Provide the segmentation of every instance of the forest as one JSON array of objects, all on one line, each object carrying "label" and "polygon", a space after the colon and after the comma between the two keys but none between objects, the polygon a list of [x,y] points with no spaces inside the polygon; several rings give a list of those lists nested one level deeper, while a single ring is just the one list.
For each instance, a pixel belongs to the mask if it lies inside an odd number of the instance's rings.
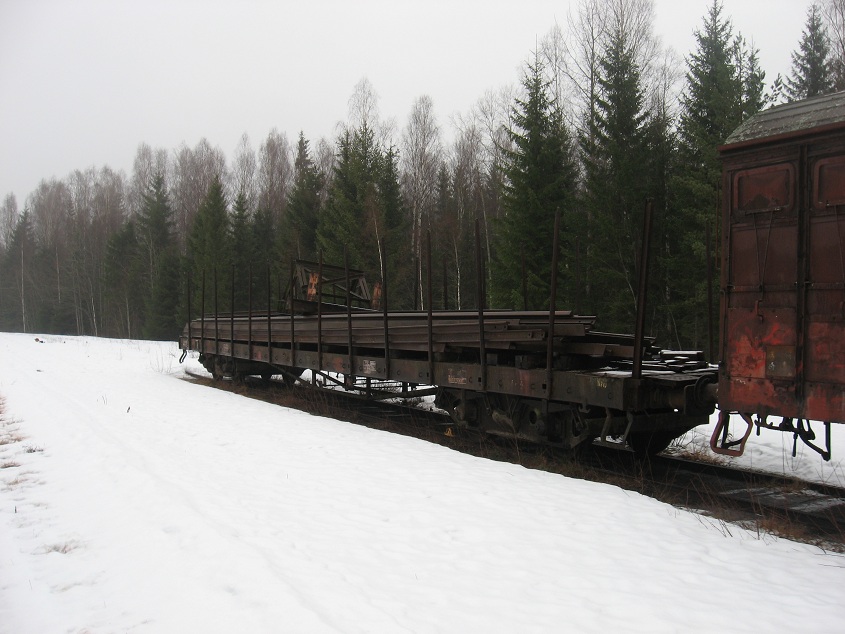
[{"label": "forest", "polygon": [[[639,252],[646,199],[654,204],[647,329],[665,348],[708,349],[708,276],[718,295],[721,177],[717,148],[744,119],[769,106],[845,89],[845,0],[821,0],[808,6],[801,40],[792,44],[791,67],[772,79],[765,76],[749,34],[737,33],[720,0],[704,0],[693,50],[679,54],[663,48],[655,32],[652,0],[581,0],[568,19],[538,40],[514,86],[484,93],[470,111],[455,117],[447,131],[436,119],[431,97],[418,96],[404,126],[381,120],[375,89],[365,77],[353,90],[347,115],[335,138],[308,139],[272,129],[255,149],[245,134],[231,158],[202,138],[194,147],[155,148],[139,143],[130,175],[105,167],[77,170],[62,179],[43,179],[21,204],[9,193],[0,204],[0,330],[156,339],[175,339],[189,314],[199,312],[202,279],[206,279],[206,312],[214,284],[220,311],[283,307],[293,258],[318,260],[365,270],[372,285],[386,268],[390,309],[426,308],[426,252],[431,245],[433,308],[475,309],[481,296],[490,308],[549,309],[555,213],[561,214],[557,307],[596,316],[604,331],[632,332],[637,303]],[[478,293],[479,261],[486,291]]]}]

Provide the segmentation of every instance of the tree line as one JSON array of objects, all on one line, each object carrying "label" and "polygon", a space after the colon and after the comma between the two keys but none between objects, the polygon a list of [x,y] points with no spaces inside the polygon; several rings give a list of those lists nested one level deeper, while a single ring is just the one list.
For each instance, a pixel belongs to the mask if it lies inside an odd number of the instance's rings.
[{"label": "tree line", "polygon": [[[648,326],[665,347],[708,347],[707,271],[718,285],[720,169],[716,147],[746,118],[768,105],[845,89],[845,0],[827,0],[809,5],[803,34],[792,55],[792,71],[767,84],[755,49],[732,25],[719,0],[710,0],[695,35],[696,45],[681,64],[653,33],[654,11],[652,0],[581,0],[565,25],[553,28],[527,60],[519,87],[488,92],[468,114],[455,118],[452,141],[446,143],[429,96],[418,97],[402,130],[380,119],[375,91],[365,78],[355,87],[347,119],[333,140],[321,139],[314,145],[300,133],[295,143],[274,129],[255,151],[245,135],[230,160],[206,141],[170,152],[140,144],[129,177],[106,167],[75,172],[64,179],[43,180],[19,210],[13,194],[0,205],[0,326],[3,330],[174,339],[189,313],[199,313],[204,279],[207,312],[214,286],[218,310],[279,307],[287,290],[291,258],[314,259],[365,270],[374,281],[387,269],[390,309],[423,308],[429,282],[435,288],[433,308],[472,309],[480,302],[479,272],[488,305],[499,308],[549,309],[554,215],[561,217],[557,307],[598,316],[602,330],[631,331],[637,304],[640,232],[647,198],[654,209]],[[430,282],[425,262],[429,247],[434,264]]]}]

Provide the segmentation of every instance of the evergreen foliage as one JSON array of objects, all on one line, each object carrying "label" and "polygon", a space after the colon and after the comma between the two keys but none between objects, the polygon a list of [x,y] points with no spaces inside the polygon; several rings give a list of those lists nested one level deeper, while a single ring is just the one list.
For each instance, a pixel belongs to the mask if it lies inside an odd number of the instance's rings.
[{"label": "evergreen foliage", "polygon": [[654,162],[661,143],[661,128],[653,124],[645,107],[645,97],[641,74],[629,33],[618,28],[609,34],[599,61],[598,92],[593,128],[582,146],[586,177],[587,233],[582,237],[587,246],[588,311],[600,316],[602,329],[630,331],[633,326],[636,309],[639,268],[639,249],[642,239],[643,213],[647,199],[661,195],[658,165]]},{"label": "evergreen foliage", "polygon": [[[142,196],[142,206],[138,221],[138,244],[139,270],[145,281],[143,335],[152,339],[174,339],[181,330],[179,315],[180,296],[179,281],[181,273],[176,243],[173,234],[173,214],[169,202],[163,174],[159,172],[153,176],[148,189]],[[128,284],[133,283],[138,270],[129,265],[124,282]],[[123,294],[127,307],[135,302],[134,297],[130,299],[131,289],[127,288]],[[123,236],[124,247],[131,248],[127,236]],[[121,254],[114,254],[114,258],[119,258]]]},{"label": "evergreen foliage", "polygon": [[158,269],[153,280],[152,290],[148,303],[147,313],[143,331],[145,338],[159,340],[172,340],[178,338],[187,317],[181,313],[180,296],[182,273],[179,256],[175,249],[169,249],[161,255]]},{"label": "evergreen foliage", "polygon": [[322,176],[310,156],[308,142],[301,132],[297,147],[294,182],[287,205],[287,212],[281,237],[284,246],[282,252],[292,258],[311,260],[316,260],[316,234],[321,204],[321,192],[323,188]]},{"label": "evergreen foliage", "polygon": [[[357,130],[344,132],[338,142],[338,153],[332,182],[324,210],[320,214],[316,232],[317,245],[327,263],[343,263],[346,250],[350,267],[364,270],[376,275],[380,274],[383,257],[389,265],[395,257],[407,259],[409,245],[408,236],[399,231],[404,214],[399,189],[396,154],[394,149],[382,150],[376,142],[374,133],[365,122]],[[409,293],[391,279],[389,300],[391,308],[407,307]],[[388,273],[397,279],[401,272],[388,265]],[[385,240],[385,252],[381,252],[381,239]]]},{"label": "evergreen foliage", "polygon": [[390,292],[389,300],[391,306],[397,309],[415,307],[416,296],[413,292],[413,282],[416,272],[410,253],[411,239],[411,219],[406,210],[401,193],[399,170],[399,157],[396,148],[390,147],[383,155],[381,172],[378,184],[378,188],[384,226],[383,234],[386,253],[380,256],[386,259],[386,268],[389,276]]},{"label": "evergreen foliage", "polygon": [[173,246],[173,214],[169,202],[164,177],[161,172],[157,172],[152,178],[147,190],[142,194],[142,205],[138,219],[137,236],[142,256],[145,260],[144,275],[150,294],[160,266],[162,255]]},{"label": "evergreen foliage", "polygon": [[[496,226],[495,254],[493,268],[491,298],[492,305],[511,308],[548,309],[551,295],[550,290],[555,213],[559,210],[562,220],[561,236],[565,239],[561,251],[571,254],[567,228],[574,210],[576,171],[569,134],[558,106],[552,101],[542,62],[537,58],[529,65],[523,78],[524,98],[517,100],[512,113],[513,127],[507,131],[514,148],[504,150],[505,163],[503,169],[505,180],[503,199],[504,215]],[[571,299],[570,281],[561,276],[558,288],[570,290],[557,293],[562,305]],[[522,295],[522,270],[523,256],[531,263],[526,275],[527,297]],[[564,260],[560,269],[566,273],[567,265]]]},{"label": "evergreen foliage", "polygon": [[112,323],[108,323],[106,327],[126,338],[141,337],[145,299],[144,268],[145,260],[141,251],[141,245],[137,237],[135,222],[129,220],[108,240],[104,268],[107,303],[111,306]]},{"label": "evergreen foliage", "polygon": [[[679,130],[679,147],[677,167],[671,185],[672,197],[671,206],[675,221],[668,275],[672,281],[674,292],[667,305],[673,330],[671,340],[684,347],[704,348],[708,342],[706,237],[709,225],[714,257],[716,236],[720,236],[721,168],[717,149],[743,120],[757,111],[763,105],[762,88],[763,75],[756,60],[757,50],[748,50],[740,38],[735,38],[730,20],[724,17],[722,3],[718,0],[713,1],[704,20],[703,28],[695,33],[698,48],[688,58],[687,86],[683,96]],[[718,258],[713,258],[713,288],[718,288]],[[716,323],[717,314],[710,315],[710,323]]]},{"label": "evergreen foliage", "polygon": [[233,309],[243,311],[249,309],[250,284],[252,284],[252,292],[256,292],[255,276],[262,271],[255,270],[258,265],[263,263],[259,260],[255,260],[256,251],[254,247],[255,236],[253,232],[252,220],[246,195],[241,191],[235,199],[230,227],[231,255],[231,262],[233,269],[227,284],[222,284],[220,288],[234,285],[230,292],[230,296],[234,295],[234,302]]},{"label": "evergreen foliage", "polygon": [[[217,308],[221,310],[228,308],[230,293],[225,292],[229,287],[231,258],[230,232],[227,205],[222,184],[218,178],[214,178],[202,203],[199,208],[188,242],[188,256],[193,279],[199,282],[205,274],[206,286],[206,309],[210,310],[213,305],[214,287],[216,279]],[[199,306],[200,297],[198,283],[194,283],[195,305]]]},{"label": "evergreen foliage", "polygon": [[814,3],[808,8],[807,19],[798,50],[792,52],[792,73],[786,83],[786,92],[790,101],[794,101],[831,92],[834,88],[830,56],[830,44],[826,28],[822,20],[821,10],[818,4]]},{"label": "evergreen foliage", "polygon": [[32,332],[37,329],[35,317],[38,311],[36,300],[37,298],[34,271],[37,244],[29,210],[25,209],[18,218],[3,257],[2,294],[3,300],[0,304],[0,317],[5,328],[15,331]]}]

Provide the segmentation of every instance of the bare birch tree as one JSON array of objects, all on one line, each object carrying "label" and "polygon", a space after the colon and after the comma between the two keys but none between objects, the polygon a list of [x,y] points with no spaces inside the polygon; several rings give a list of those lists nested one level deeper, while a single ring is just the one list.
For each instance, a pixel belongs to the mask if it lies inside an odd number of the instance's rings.
[{"label": "bare birch tree", "polygon": [[6,195],[0,208],[0,248],[5,248],[9,246],[13,234],[18,220],[18,206],[16,197],[12,192]]},{"label": "bare birch tree", "polygon": [[162,148],[154,149],[146,143],[141,143],[137,149],[133,164],[132,174],[130,178],[126,198],[127,211],[133,218],[138,214],[143,204],[143,195],[147,190],[155,174],[160,173],[165,177],[165,182],[169,182],[168,163],[168,151]]},{"label": "bare birch tree", "polygon": [[242,195],[250,211],[254,210],[258,198],[257,177],[257,160],[248,135],[244,133],[238,143],[233,158],[229,186],[229,200],[235,200]]},{"label": "bare birch tree", "polygon": [[273,218],[274,226],[280,226],[280,221],[283,216],[289,191],[293,181],[293,149],[286,135],[273,128],[260,146],[258,164],[258,203],[259,207],[269,212]]},{"label": "bare birch tree", "polygon": [[[402,186],[407,207],[410,212],[412,232],[411,240],[412,250],[417,262],[422,262],[423,236],[431,227],[430,223],[432,212],[437,198],[438,170],[442,160],[442,149],[440,137],[440,131],[435,118],[432,99],[428,96],[422,96],[416,100],[413,106],[408,124],[403,134],[401,158],[402,164]],[[423,288],[421,271],[419,267],[416,273],[421,302]]]},{"label": "bare birch tree", "polygon": [[835,90],[845,90],[845,0],[824,0],[822,7],[822,15],[830,38],[832,67],[834,78]]},{"label": "bare birch tree", "polygon": [[177,242],[182,252],[186,249],[187,239],[199,208],[215,178],[225,183],[226,177],[226,161],[224,153],[217,147],[212,147],[206,138],[202,138],[193,149],[184,145],[177,150],[173,164],[171,188]]}]

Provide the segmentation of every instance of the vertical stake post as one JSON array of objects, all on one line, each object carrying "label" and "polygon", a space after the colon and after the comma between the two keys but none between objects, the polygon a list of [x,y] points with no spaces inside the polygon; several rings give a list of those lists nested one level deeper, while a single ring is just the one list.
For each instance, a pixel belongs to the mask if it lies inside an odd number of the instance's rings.
[{"label": "vertical stake post", "polygon": [[353,341],[352,316],[350,279],[348,257],[348,249],[344,246],[344,269],[346,288],[347,322],[348,340],[348,377],[350,381],[354,383],[354,372]]},{"label": "vertical stake post", "polygon": [[632,378],[637,380],[642,378],[642,361],[647,291],[651,227],[652,225],[653,201],[650,197],[646,202],[643,225],[643,233],[640,257],[639,286],[637,300],[637,312],[635,328],[634,355],[632,373]]},{"label": "vertical stake post", "polygon": [[219,327],[218,316],[219,312],[218,307],[218,282],[217,269],[215,266],[213,278],[214,292],[214,316],[215,338],[215,355],[219,357]]},{"label": "vertical stake post", "polygon": [[481,391],[486,391],[487,383],[487,367],[485,334],[484,317],[484,308],[486,301],[483,262],[480,232],[480,221],[476,217],[475,225],[476,260],[478,307],[479,347],[481,375]]},{"label": "vertical stake post", "polygon": [[522,245],[521,250],[521,280],[522,284],[523,306],[523,311],[528,311],[527,277],[526,264],[525,256],[524,245]]},{"label": "vertical stake post", "polygon": [[188,345],[187,349],[192,349],[192,310],[191,305],[192,283],[192,276],[189,270],[188,274],[187,285],[187,302],[188,324]]},{"label": "vertical stake post", "polygon": [[707,295],[707,316],[708,338],[708,363],[714,363],[714,339],[713,316],[713,285],[712,283],[713,269],[711,249],[711,231],[710,222],[708,221],[705,226],[706,255]]},{"label": "vertical stake post", "polygon": [[234,317],[235,295],[235,265],[233,264],[231,268],[231,275],[230,320],[230,357],[234,362]]},{"label": "vertical stake post", "polygon": [[203,269],[201,281],[201,322],[200,345],[200,353],[204,355],[205,349],[204,343],[205,333],[205,301],[206,279],[206,273]]},{"label": "vertical stake post", "polygon": [[323,292],[323,253],[321,249],[319,256],[318,271],[317,302],[318,300],[317,313],[317,337],[318,359],[318,372],[322,372],[322,314]]},{"label": "vertical stake post", "polygon": [[447,265],[445,257],[443,260],[443,307],[444,311],[449,311],[448,294],[448,284]]},{"label": "vertical stake post", "polygon": [[271,364],[273,360],[272,357],[271,313],[272,291],[271,268],[269,262],[267,265],[267,345],[268,351],[267,362]]},{"label": "vertical stake post", "polygon": [[429,229],[427,233],[426,250],[427,293],[427,324],[428,346],[429,380],[428,385],[435,385],[434,370],[433,333],[433,306],[432,275],[431,252],[431,233]]},{"label": "vertical stake post", "polygon": [[295,260],[291,257],[290,270],[289,308],[290,328],[290,367],[296,368],[295,328],[294,311],[294,303],[295,299],[294,295],[295,273]]},{"label": "vertical stake post", "polygon": [[249,308],[248,319],[248,357],[251,361],[253,357],[253,332],[252,328],[253,318],[253,297],[252,293],[253,277],[252,265],[250,263],[248,270],[248,304]]},{"label": "vertical stake post", "polygon": [[380,239],[380,251],[382,255],[381,262],[382,290],[383,331],[384,335],[384,355],[385,365],[384,372],[386,380],[390,378],[390,354],[388,324],[388,291],[385,242],[384,238]]},{"label": "vertical stake post", "polygon": [[560,208],[558,208],[555,214],[553,240],[552,267],[550,285],[550,298],[547,343],[546,370],[546,380],[545,403],[546,413],[548,413],[548,402],[551,398],[553,385],[553,355],[556,309],[558,276],[559,250]]}]

